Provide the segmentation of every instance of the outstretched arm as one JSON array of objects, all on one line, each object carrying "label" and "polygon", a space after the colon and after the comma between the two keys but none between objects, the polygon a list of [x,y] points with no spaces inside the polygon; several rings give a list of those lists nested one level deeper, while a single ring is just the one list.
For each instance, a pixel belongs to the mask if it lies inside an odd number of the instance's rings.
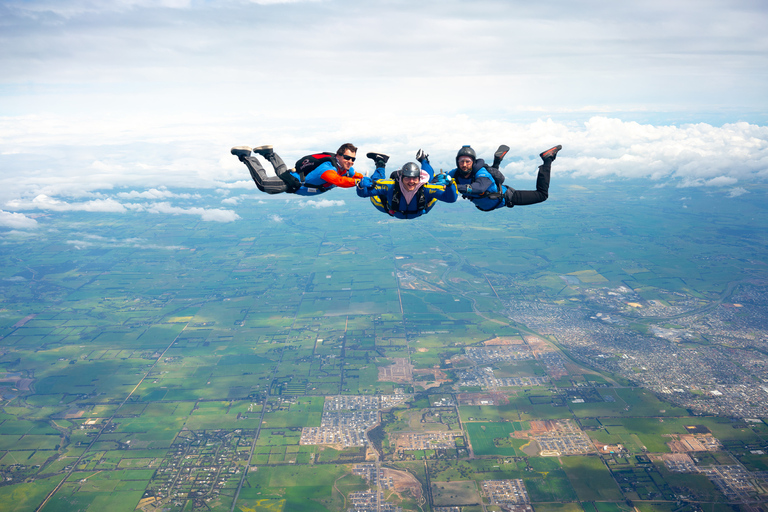
[{"label": "outstretched arm", "polygon": [[341,176],[334,170],[326,170],[321,176],[322,179],[328,183],[343,188],[350,188],[355,186],[356,184],[363,176],[356,172],[355,177]]},{"label": "outstretched arm", "polygon": [[477,177],[471,184],[458,185],[458,189],[460,193],[473,197],[483,196],[489,189],[496,184],[493,179],[486,177]]},{"label": "outstretched arm", "polygon": [[356,189],[356,192],[359,197],[372,197],[387,193],[390,187],[394,185],[393,180],[386,180],[372,181],[371,178],[364,178],[359,184]]},{"label": "outstretched arm", "polygon": [[452,178],[451,181],[445,184],[444,191],[439,195],[438,199],[444,202],[451,203],[456,202],[458,195],[458,191],[456,182]]}]

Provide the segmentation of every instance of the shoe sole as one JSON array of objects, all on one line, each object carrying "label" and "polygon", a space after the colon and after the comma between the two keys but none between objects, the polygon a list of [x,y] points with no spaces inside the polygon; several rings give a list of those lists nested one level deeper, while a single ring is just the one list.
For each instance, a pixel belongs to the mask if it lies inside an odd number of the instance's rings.
[{"label": "shoe sole", "polygon": [[246,146],[237,146],[231,148],[231,154],[235,155],[236,156],[250,156],[251,151],[252,151],[250,147]]},{"label": "shoe sole", "polygon": [[547,158],[555,156],[562,148],[561,144],[556,146],[551,148],[540,154],[541,159],[542,158]]}]

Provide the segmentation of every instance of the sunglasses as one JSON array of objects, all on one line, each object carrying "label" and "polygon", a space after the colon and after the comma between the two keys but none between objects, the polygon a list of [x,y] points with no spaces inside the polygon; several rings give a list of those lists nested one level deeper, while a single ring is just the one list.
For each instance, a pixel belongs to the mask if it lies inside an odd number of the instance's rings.
[{"label": "sunglasses", "polygon": [[356,157],[354,157],[346,155],[339,155],[345,160],[353,162],[356,160]]}]

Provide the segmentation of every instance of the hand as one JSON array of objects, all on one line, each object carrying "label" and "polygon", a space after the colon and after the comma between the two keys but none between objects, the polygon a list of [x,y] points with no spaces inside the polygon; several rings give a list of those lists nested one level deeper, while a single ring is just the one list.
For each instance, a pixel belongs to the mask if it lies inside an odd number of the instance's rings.
[{"label": "hand", "polygon": [[454,181],[452,176],[446,174],[444,180],[446,184],[450,185]]},{"label": "hand", "polygon": [[358,180],[357,185],[360,188],[369,188],[373,187],[373,182],[370,177],[363,177],[362,179]]}]

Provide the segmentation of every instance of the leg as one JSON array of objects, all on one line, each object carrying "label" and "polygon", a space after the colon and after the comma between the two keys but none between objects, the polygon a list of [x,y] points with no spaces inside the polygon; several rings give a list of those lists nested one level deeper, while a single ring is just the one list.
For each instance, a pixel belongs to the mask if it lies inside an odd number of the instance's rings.
[{"label": "leg", "polygon": [[374,172],[370,177],[373,182],[380,180],[385,178],[385,169],[382,165],[382,167],[376,167],[375,171]]},{"label": "leg", "polygon": [[539,167],[535,191],[515,190],[508,186],[505,192],[505,198],[506,206],[511,208],[516,205],[529,205],[539,203],[545,201],[548,197],[548,191],[550,180],[551,161],[545,161],[545,163]]},{"label": "leg", "polygon": [[273,166],[276,176],[280,176],[288,169],[284,162],[274,151],[272,145],[264,145],[262,146],[254,147],[253,152],[262,156]]},{"label": "leg", "polygon": [[267,159],[273,167],[276,175],[279,176],[287,171],[287,167],[283,160],[276,153],[272,152],[267,156]]},{"label": "leg", "polygon": [[[540,156],[544,163],[539,167],[536,186],[536,191],[517,191],[508,186],[505,192],[505,200],[506,206],[511,208],[516,205],[527,205],[539,203],[545,201],[548,197],[548,191],[550,180],[551,163],[555,160],[558,153],[562,148],[560,144],[541,153]],[[501,146],[497,152],[503,151],[501,150],[507,146]]]},{"label": "leg", "polygon": [[[272,177],[267,175],[262,165],[255,157],[249,156],[239,156],[239,158],[248,168],[252,178],[260,190],[270,194],[286,193],[288,188],[283,180],[276,176]],[[283,167],[286,167],[283,162]]]}]

